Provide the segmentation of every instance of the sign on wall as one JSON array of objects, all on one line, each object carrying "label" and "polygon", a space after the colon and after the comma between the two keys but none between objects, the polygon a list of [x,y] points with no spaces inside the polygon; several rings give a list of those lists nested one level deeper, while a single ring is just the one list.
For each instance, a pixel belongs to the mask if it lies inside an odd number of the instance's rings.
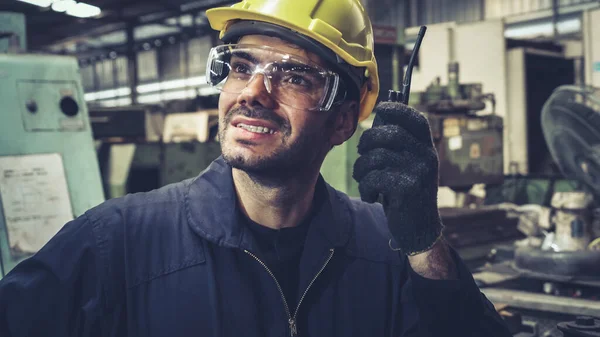
[{"label": "sign on wall", "polygon": [[395,45],[400,43],[398,36],[398,29],[393,26],[389,26],[373,25],[374,41],[378,44],[390,44]]}]

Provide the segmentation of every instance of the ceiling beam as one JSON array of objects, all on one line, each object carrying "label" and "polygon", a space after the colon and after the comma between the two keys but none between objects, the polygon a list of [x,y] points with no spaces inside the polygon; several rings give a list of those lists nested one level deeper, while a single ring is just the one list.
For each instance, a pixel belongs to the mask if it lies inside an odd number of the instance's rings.
[{"label": "ceiling beam", "polygon": [[[136,26],[155,23],[160,23],[169,18],[185,14],[196,13],[216,6],[234,3],[232,0],[205,0],[190,2],[179,5],[177,4],[165,5],[163,1],[157,0],[141,0],[140,2],[131,4],[121,8],[118,12],[111,13],[113,6],[106,7],[109,14],[102,18],[94,19],[86,19],[83,24],[80,19],[71,19],[58,27],[52,28],[50,35],[55,38],[48,39],[48,35],[49,30],[47,25],[41,26],[37,26],[33,24],[30,30],[30,44],[33,50],[43,50],[52,45],[78,42],[83,40],[123,29],[130,23]],[[135,9],[143,11],[135,17],[130,17],[127,13],[135,11]],[[141,2],[142,6],[135,6]],[[79,32],[74,34],[75,31]]]},{"label": "ceiling beam", "polygon": [[[145,43],[149,43],[151,44],[157,39],[164,39],[171,36],[175,36],[180,40],[192,38],[198,36],[204,36],[213,32],[212,28],[208,24],[206,25],[198,26],[194,28],[188,28],[180,33],[157,36],[148,39],[136,41],[133,48],[136,50],[142,50]],[[106,55],[113,51],[122,55],[127,51],[127,46],[123,44],[117,44],[108,45],[86,47],[85,50],[78,50],[76,53],[68,53],[81,59],[97,57],[101,55]]]}]

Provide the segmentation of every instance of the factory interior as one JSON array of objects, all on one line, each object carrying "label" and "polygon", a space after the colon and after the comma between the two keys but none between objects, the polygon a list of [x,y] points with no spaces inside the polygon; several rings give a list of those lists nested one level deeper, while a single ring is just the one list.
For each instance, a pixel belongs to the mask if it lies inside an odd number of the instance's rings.
[{"label": "factory interior", "polygon": [[[446,240],[466,263],[482,293],[493,303],[514,336],[600,336],[600,0],[361,0],[371,18],[380,83],[378,103],[404,88],[410,73],[409,105],[426,115],[439,159],[439,182],[438,205]],[[207,61],[210,49],[222,43],[216,30],[212,30],[205,14],[209,8],[232,5],[234,1],[206,0],[2,0],[0,10],[0,279],[19,263],[36,253],[69,221],[105,201],[155,189],[197,176],[221,155],[218,111],[219,91],[207,84]],[[360,123],[351,139],[329,151],[320,172],[327,183],[352,197],[360,198],[359,187],[352,174],[360,136],[373,125],[375,114]],[[408,65],[422,25],[427,29],[412,65]]]}]

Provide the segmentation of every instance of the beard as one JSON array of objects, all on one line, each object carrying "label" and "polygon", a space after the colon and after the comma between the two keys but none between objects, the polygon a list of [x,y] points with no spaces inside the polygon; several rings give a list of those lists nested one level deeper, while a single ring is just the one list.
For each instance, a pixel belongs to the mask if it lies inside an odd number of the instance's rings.
[{"label": "beard", "polygon": [[[323,151],[327,152],[327,134],[320,128],[306,128],[300,131],[296,141],[290,142],[291,128],[290,123],[271,110],[261,107],[238,106],[229,110],[220,122],[219,129],[219,137],[221,144],[221,151],[224,159],[229,165],[261,180],[267,180],[276,181],[297,175],[308,170],[313,170],[315,165],[320,165],[318,161],[322,155]],[[281,145],[270,153],[248,156],[235,151],[236,142],[247,145],[253,144],[242,140],[227,139],[226,132],[231,125],[231,120],[238,115],[256,119],[269,121],[278,127],[278,131],[282,137]]]}]

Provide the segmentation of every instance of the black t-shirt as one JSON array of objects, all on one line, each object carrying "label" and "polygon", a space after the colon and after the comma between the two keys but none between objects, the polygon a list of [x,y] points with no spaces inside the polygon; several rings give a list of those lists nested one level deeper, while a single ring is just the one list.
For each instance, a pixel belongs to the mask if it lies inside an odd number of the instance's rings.
[{"label": "black t-shirt", "polygon": [[240,212],[240,218],[245,220],[246,224],[250,230],[258,246],[260,259],[264,262],[274,275],[281,287],[289,307],[292,312],[296,306],[298,298],[299,265],[310,223],[324,202],[327,196],[327,190],[323,182],[320,179],[316,187],[311,210],[309,214],[302,223],[295,227],[278,229],[274,229],[260,225],[245,216]]},{"label": "black t-shirt", "polygon": [[281,287],[289,307],[293,311],[296,306],[298,287],[300,258],[302,254],[310,220],[308,219],[296,227],[288,228],[283,228],[278,230],[266,227],[246,218],[247,225],[254,237],[258,246],[261,260],[265,263],[274,275]]}]

